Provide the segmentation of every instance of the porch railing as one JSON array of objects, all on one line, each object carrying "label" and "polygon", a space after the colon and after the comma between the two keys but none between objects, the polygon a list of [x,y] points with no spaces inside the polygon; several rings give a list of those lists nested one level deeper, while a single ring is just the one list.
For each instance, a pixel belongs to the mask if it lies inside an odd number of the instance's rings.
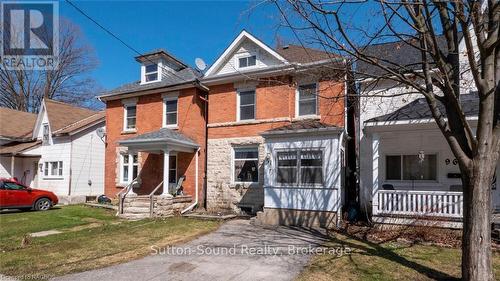
[{"label": "porch railing", "polygon": [[456,218],[462,218],[463,214],[463,196],[462,192],[434,191],[420,191],[398,190],[380,190],[375,193],[373,204],[373,215],[398,215],[439,217]]},{"label": "porch railing", "polygon": [[118,207],[118,211],[117,215],[123,214],[123,207],[126,195],[132,190],[134,184],[138,182],[138,177],[134,179],[128,184],[128,185],[117,194],[118,196],[119,202]]},{"label": "porch railing", "polygon": [[154,207],[154,195],[159,188],[163,185],[163,181],[157,185],[149,195],[150,207],[149,206],[150,217],[153,217]]}]

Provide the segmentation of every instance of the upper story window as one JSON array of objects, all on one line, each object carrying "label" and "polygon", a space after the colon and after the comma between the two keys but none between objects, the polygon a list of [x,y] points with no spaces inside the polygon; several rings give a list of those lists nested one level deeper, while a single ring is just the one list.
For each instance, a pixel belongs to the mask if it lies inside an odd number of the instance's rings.
[{"label": "upper story window", "polygon": [[244,91],[238,92],[238,111],[237,117],[238,121],[243,120],[250,120],[255,119],[255,90],[252,90],[248,91]]},{"label": "upper story window", "polygon": [[317,87],[316,83],[312,83],[314,84],[300,85],[297,91],[298,92],[297,103],[297,116],[317,115]]},{"label": "upper story window", "polygon": [[49,124],[43,124],[43,142],[48,142],[49,140]]},{"label": "upper story window", "polygon": [[238,66],[239,68],[243,68],[253,66],[257,65],[256,64],[256,55],[249,55],[251,56],[240,57],[238,60]]},{"label": "upper story window", "polygon": [[233,164],[234,176],[234,182],[254,183],[258,182],[258,147],[252,147],[250,148],[234,148],[234,160]]},{"label": "upper story window", "polygon": [[158,64],[150,64],[145,66],[145,82],[151,82],[158,81],[159,79],[159,77]]},{"label": "upper story window", "polygon": [[176,97],[168,97],[164,99],[164,126],[173,126],[173,127],[177,126],[177,120],[178,116],[177,112],[178,106],[178,98]]},{"label": "upper story window", "polygon": [[386,155],[386,180],[437,180],[437,154],[429,154],[423,156],[423,159],[419,158],[419,155]]},{"label": "upper story window", "polygon": [[125,105],[124,106],[124,130],[127,131],[135,130],[136,128],[136,111],[137,109],[136,104],[127,104]]}]

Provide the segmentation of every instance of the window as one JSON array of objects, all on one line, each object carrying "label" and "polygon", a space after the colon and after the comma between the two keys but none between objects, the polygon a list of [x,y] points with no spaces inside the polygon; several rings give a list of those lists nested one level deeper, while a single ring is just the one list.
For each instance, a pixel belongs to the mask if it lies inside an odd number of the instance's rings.
[{"label": "window", "polygon": [[241,182],[254,183],[258,182],[258,146],[253,148],[234,148],[234,161],[233,165],[234,169],[234,182]]},{"label": "window", "polygon": [[47,177],[62,177],[63,175],[63,162],[61,161],[53,161],[49,162],[44,162],[44,176]]},{"label": "window", "polygon": [[323,155],[321,150],[305,150],[303,151],[289,151],[277,152],[277,175],[276,182],[280,184],[296,184],[300,183],[306,185],[319,185],[323,184],[323,163],[322,159]]},{"label": "window", "polygon": [[177,115],[178,99],[176,98],[167,98],[164,100],[165,118],[164,116],[165,123],[164,121],[165,126],[176,126],[177,124]]},{"label": "window", "polygon": [[241,120],[250,120],[255,119],[255,92],[256,91],[253,90],[249,91],[243,91],[238,94],[239,98],[238,121]]},{"label": "window", "polygon": [[49,125],[47,124],[43,124],[43,142],[48,142],[49,140]]},{"label": "window", "polygon": [[19,184],[18,184],[11,182],[4,182],[3,185],[4,186],[0,189],[11,190],[24,190],[25,188],[25,187]]},{"label": "window", "polygon": [[134,130],[136,127],[136,106],[135,104],[133,105],[125,105],[124,110],[125,108],[125,114],[124,125],[125,131],[127,131]]},{"label": "window", "polygon": [[121,154],[121,167],[120,171],[121,177],[121,182],[124,183],[129,183],[138,176],[138,155],[136,154]]},{"label": "window", "polygon": [[298,108],[298,116],[317,115],[317,96],[316,91],[317,87],[315,83],[314,84],[302,85],[298,87],[298,100],[297,104]]},{"label": "window", "polygon": [[437,156],[434,154],[430,154],[428,155],[424,155],[424,159],[420,159],[418,155],[390,155],[386,156],[386,180],[437,180]]},{"label": "window", "polygon": [[256,55],[250,55],[252,56],[240,57],[238,61],[239,61],[239,68],[243,68],[253,66],[257,65],[256,64]]},{"label": "window", "polygon": [[159,80],[158,77],[158,64],[151,64],[145,66],[145,82],[151,82]]},{"label": "window", "polygon": [[173,184],[177,183],[177,157],[174,155],[170,155],[169,158],[169,183],[173,183]]}]

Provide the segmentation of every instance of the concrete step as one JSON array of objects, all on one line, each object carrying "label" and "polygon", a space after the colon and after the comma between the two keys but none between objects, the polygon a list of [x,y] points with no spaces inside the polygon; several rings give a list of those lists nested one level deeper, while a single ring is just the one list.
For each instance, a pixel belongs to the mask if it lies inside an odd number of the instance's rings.
[{"label": "concrete step", "polygon": [[149,208],[150,206],[150,202],[142,202],[138,201],[135,201],[131,202],[126,202],[124,203],[124,207],[145,207]]},{"label": "concrete step", "polygon": [[150,211],[149,206],[147,207],[124,207],[123,213],[134,213],[138,214],[142,213],[147,214],[149,215]]}]

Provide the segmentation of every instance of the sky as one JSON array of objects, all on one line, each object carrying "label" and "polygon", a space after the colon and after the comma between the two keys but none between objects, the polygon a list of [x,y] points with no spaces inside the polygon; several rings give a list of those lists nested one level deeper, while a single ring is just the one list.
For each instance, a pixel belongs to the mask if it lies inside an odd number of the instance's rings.
[{"label": "sky", "polygon": [[[193,66],[195,58],[202,58],[208,65],[212,64],[238,34],[245,29],[273,47],[278,29],[279,18],[274,6],[267,4],[252,8],[257,2],[234,1],[202,2],[186,1],[75,1],[74,4],[99,23],[111,31],[141,53],[158,48],[163,48],[187,64]],[[72,22],[80,28],[85,40],[92,46],[99,64],[91,75],[105,91],[140,79],[140,65],[133,59],[137,54],[123,45],[73,8],[67,3],[60,1],[60,16]],[[293,41],[293,34],[289,34],[281,29],[280,36]]]}]

